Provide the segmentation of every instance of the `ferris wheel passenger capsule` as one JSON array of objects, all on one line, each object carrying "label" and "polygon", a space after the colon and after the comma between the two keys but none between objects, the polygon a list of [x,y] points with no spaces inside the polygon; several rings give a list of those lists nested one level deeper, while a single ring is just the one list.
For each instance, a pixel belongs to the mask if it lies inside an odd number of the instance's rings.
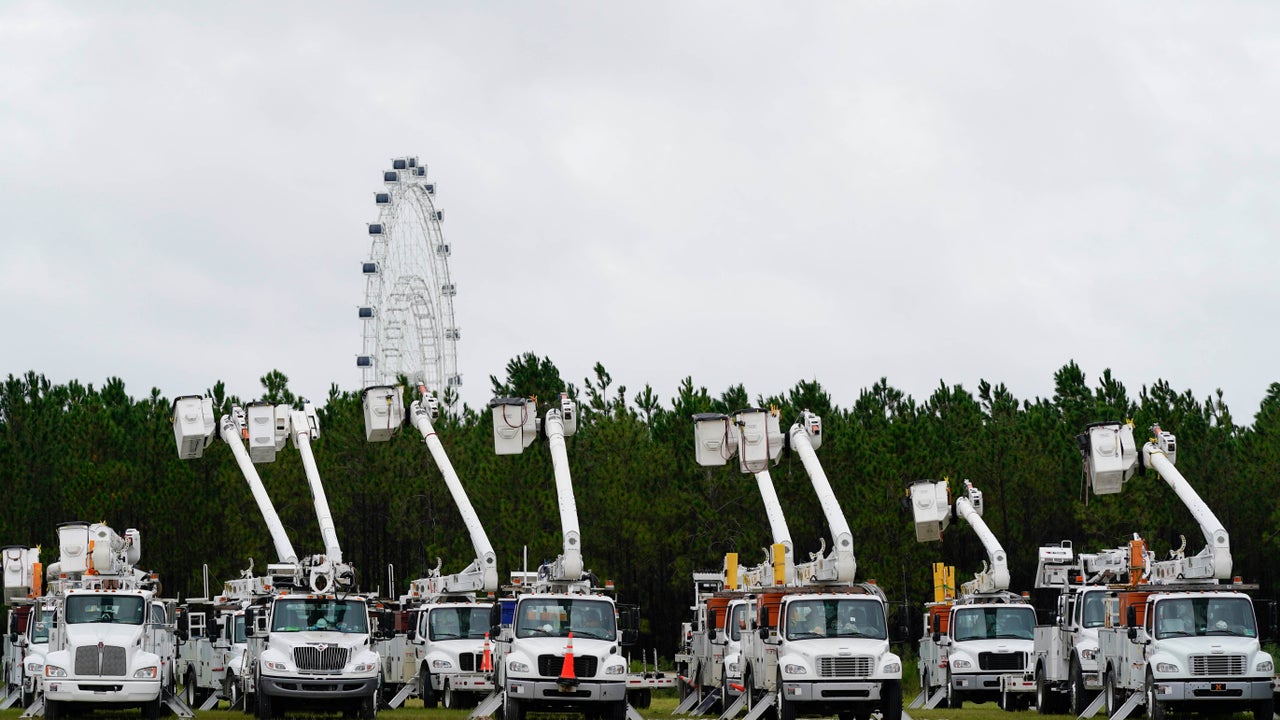
[{"label": "ferris wheel passenger capsule", "polygon": [[383,225],[380,223],[369,223],[368,226],[368,235],[383,235]]},{"label": "ferris wheel passenger capsule", "polygon": [[394,183],[399,182],[400,177],[398,172],[394,171],[384,171],[384,183]]},{"label": "ferris wheel passenger capsule", "polygon": [[378,205],[386,205],[391,203],[391,197],[389,193],[375,193],[375,203]]}]

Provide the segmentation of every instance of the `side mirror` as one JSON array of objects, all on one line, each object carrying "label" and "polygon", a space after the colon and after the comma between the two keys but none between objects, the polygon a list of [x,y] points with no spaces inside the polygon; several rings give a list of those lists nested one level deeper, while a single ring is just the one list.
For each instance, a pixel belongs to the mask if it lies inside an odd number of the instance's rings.
[{"label": "side mirror", "polygon": [[190,636],[190,626],[189,613],[183,608],[177,608],[176,619],[175,636],[181,641],[187,641]]},{"label": "side mirror", "polygon": [[715,641],[717,637],[717,630],[714,626],[710,626],[707,631],[707,637],[709,641]]},{"label": "side mirror", "polygon": [[893,643],[904,643],[910,641],[910,631],[908,627],[904,625],[896,625],[889,639]]},{"label": "side mirror", "polygon": [[1133,626],[1129,626],[1127,630],[1127,635],[1129,640],[1136,643],[1137,637],[1137,627]]},{"label": "side mirror", "polygon": [[491,641],[496,641],[500,637],[501,629],[500,625],[495,624],[490,626],[489,636]]},{"label": "side mirror", "polygon": [[769,635],[769,629],[767,626],[763,626],[758,629],[758,634],[761,640],[767,640]]},{"label": "side mirror", "polygon": [[634,629],[625,629],[621,631],[621,646],[630,646],[636,644],[638,637],[638,630]]},{"label": "side mirror", "polygon": [[255,622],[258,610],[253,607],[245,609],[245,633],[246,637],[255,637]]},{"label": "side mirror", "polygon": [[941,635],[939,631],[933,631],[931,638],[932,642],[936,644],[940,644]]},{"label": "side mirror", "polygon": [[1136,614],[1137,606],[1131,605],[1127,608],[1126,625],[1131,628],[1136,628],[1137,626]]},{"label": "side mirror", "polygon": [[384,609],[379,612],[379,631],[383,638],[389,638],[394,636],[395,632],[395,618],[393,613],[389,610]]},{"label": "side mirror", "polygon": [[11,644],[17,644],[19,641],[19,635],[16,631],[9,634],[9,640]]},{"label": "side mirror", "polygon": [[410,625],[407,631],[407,637],[409,641],[416,641],[417,637],[417,628],[416,623]]}]

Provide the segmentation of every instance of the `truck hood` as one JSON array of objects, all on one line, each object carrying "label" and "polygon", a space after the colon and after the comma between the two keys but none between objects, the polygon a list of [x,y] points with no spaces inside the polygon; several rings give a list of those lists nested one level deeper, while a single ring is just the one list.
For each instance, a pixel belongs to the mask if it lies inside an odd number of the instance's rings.
[{"label": "truck hood", "polygon": [[95,645],[100,642],[106,645],[124,646],[128,647],[133,645],[143,633],[144,626],[138,625],[112,624],[106,623],[87,623],[66,626],[66,635],[69,646],[78,647],[89,645]]}]

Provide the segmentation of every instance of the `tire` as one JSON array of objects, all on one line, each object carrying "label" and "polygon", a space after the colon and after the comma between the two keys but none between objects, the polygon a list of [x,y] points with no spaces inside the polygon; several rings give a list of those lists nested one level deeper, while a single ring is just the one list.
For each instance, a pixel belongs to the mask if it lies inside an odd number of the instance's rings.
[{"label": "tire", "polygon": [[626,720],[628,704],[625,700],[612,703],[609,708],[605,711],[604,716],[605,720]]},{"label": "tire", "polygon": [[783,678],[779,674],[775,688],[775,705],[777,720],[796,720],[797,712],[797,707],[795,702],[786,699],[784,691]]},{"label": "tire", "polygon": [[1156,698],[1155,686],[1156,684],[1152,675],[1148,672],[1145,685],[1146,716],[1150,720],[1165,720],[1166,714],[1166,703]]},{"label": "tire", "polygon": [[1035,677],[1035,703],[1039,714],[1052,714],[1052,701],[1050,697],[1051,692],[1047,685],[1042,667],[1037,667]]},{"label": "tire", "polygon": [[1094,698],[1084,687],[1082,673],[1079,664],[1073,660],[1070,670],[1069,699],[1070,713],[1078,717],[1083,714],[1085,710]]},{"label": "tire", "polygon": [[256,692],[255,714],[258,720],[272,720],[273,716],[274,704],[272,699],[268,694],[261,692]]},{"label": "tire", "polygon": [[1105,700],[1105,709],[1108,717],[1114,716],[1116,712],[1122,703],[1122,701],[1118,696],[1120,691],[1116,688],[1112,672],[1108,669],[1104,674],[1103,689]]},{"label": "tire", "polygon": [[153,700],[145,702],[142,707],[142,716],[144,720],[157,720],[161,717],[164,706],[163,701],[163,691]]},{"label": "tire", "polygon": [[502,720],[524,720],[524,709],[519,700],[513,698],[509,695],[505,695],[502,710]]},{"label": "tire", "polygon": [[445,709],[460,709],[463,705],[460,693],[454,691],[450,683],[446,680],[444,688],[442,692],[442,704]]},{"label": "tire", "polygon": [[419,695],[423,702],[424,709],[432,709],[436,707],[438,700],[431,684],[431,675],[424,663],[419,673]]},{"label": "tire", "polygon": [[45,720],[61,720],[64,716],[62,702],[59,701],[47,700],[45,704],[44,714]]},{"label": "tire", "polygon": [[1275,701],[1274,697],[1259,701],[1253,705],[1253,716],[1254,720],[1272,720],[1275,712]]},{"label": "tire", "polygon": [[196,674],[194,668],[189,668],[183,680],[183,687],[181,696],[182,700],[186,705],[194,710],[198,707],[199,701],[197,696],[196,679]]},{"label": "tire", "polygon": [[374,692],[360,700],[359,704],[358,715],[361,720],[376,720],[380,699],[380,694],[375,688]]},{"label": "tire", "polygon": [[903,716],[903,703],[902,686],[900,681],[888,681],[882,687],[884,695],[882,699],[882,720],[900,720]]},{"label": "tire", "polygon": [[963,698],[959,691],[955,690],[954,685],[950,671],[948,671],[946,678],[946,695],[947,707],[951,709],[961,709],[963,706]]},{"label": "tire", "polygon": [[234,710],[241,699],[241,690],[238,679],[233,673],[228,672],[224,677],[223,684],[223,697],[229,701],[229,709]]}]

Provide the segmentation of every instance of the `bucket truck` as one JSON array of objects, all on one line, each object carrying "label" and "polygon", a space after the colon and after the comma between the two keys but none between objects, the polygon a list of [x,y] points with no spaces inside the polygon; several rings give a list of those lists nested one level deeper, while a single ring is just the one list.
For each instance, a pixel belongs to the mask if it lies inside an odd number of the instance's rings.
[{"label": "bucket truck", "polygon": [[1065,710],[1076,716],[1083,715],[1103,684],[1098,662],[1098,631],[1104,624],[1106,601],[1116,596],[1115,584],[1127,582],[1130,568],[1141,559],[1134,551],[1142,546],[1138,539],[1126,547],[1076,555],[1071,541],[1039,548],[1035,588],[1058,591],[1055,616],[1052,625],[1036,626],[1031,674],[1027,679],[1035,683],[1036,707],[1041,714],[1054,714]]},{"label": "bucket truck", "polygon": [[[868,716],[878,710],[884,720],[898,720],[902,715],[901,659],[891,651],[884,593],[873,583],[857,583],[851,531],[815,451],[821,441],[821,420],[806,410],[786,434],[789,447],[800,456],[816,492],[834,542],[831,552],[824,555],[825,547],[795,567],[796,586],[759,588],[748,611],[749,631],[742,634],[743,702],[747,707],[746,720],[755,720],[773,706],[779,720],[789,720],[806,715]],[[765,448],[747,446],[747,462],[759,462],[768,456]],[[731,707],[725,716],[737,711]]]},{"label": "bucket truck", "polygon": [[741,472],[755,476],[774,540],[761,564],[753,567],[739,566],[736,552],[727,557],[722,573],[694,572],[695,590],[694,619],[682,636],[683,652],[675,659],[683,698],[676,711],[702,714],[711,711],[724,712],[742,692],[741,638],[751,597],[750,593],[765,587],[794,585],[796,578],[792,539],[767,466],[778,461],[785,444],[776,410],[744,409],[733,414],[703,413],[694,415],[697,461],[704,466],[721,466],[737,455]]},{"label": "bucket truck", "polygon": [[59,561],[47,567],[48,594],[41,603],[52,610],[40,698],[23,716],[42,713],[50,720],[96,707],[115,708],[141,707],[144,718],[158,718],[166,702],[186,718],[192,714],[174,698],[174,636],[170,610],[159,596],[158,576],[135,568],[141,553],[141,534],[133,528],[120,535],[104,524],[69,522],[58,525]]},{"label": "bucket truck", "polygon": [[[268,523],[281,562],[268,567],[267,577],[253,577],[250,571],[242,578],[227,583],[219,602],[230,608],[243,607],[245,646],[238,683],[247,704],[261,720],[282,716],[286,710],[338,707],[368,720],[376,716],[380,690],[380,661],[371,644],[383,635],[383,627],[374,627],[370,618],[385,616],[372,610],[368,598],[354,593],[355,571],[344,559],[310,443],[319,436],[319,421],[312,404],[304,402],[302,410],[256,402],[222,420],[222,437],[230,445]],[[251,463],[272,461],[287,439],[300,453],[326,552],[302,558],[297,557]],[[211,399],[189,396],[175,400],[174,415],[175,438],[181,458],[199,457],[211,441],[214,423]],[[223,618],[223,633],[234,633],[239,610]],[[247,459],[242,443],[248,441]]]},{"label": "bucket truck", "polygon": [[[450,710],[473,704],[493,690],[492,672],[483,666],[487,652],[491,602],[477,602],[477,594],[491,596],[499,589],[495,551],[431,422],[439,416],[439,400],[419,385],[419,398],[410,405],[409,420],[421,435],[443,477],[470,535],[475,557],[465,569],[450,575],[440,575],[440,564],[425,577],[411,581],[409,592],[400,598],[400,609],[412,611],[408,634],[398,634],[382,642],[383,676],[391,698],[389,705],[395,708],[414,689],[428,709],[441,702]],[[361,394],[368,442],[388,441],[396,435],[404,420],[403,388],[373,385]]]},{"label": "bucket truck", "polygon": [[1006,552],[982,518],[983,495],[970,481],[964,480],[965,494],[950,502],[949,482],[924,480],[913,484],[909,489],[918,542],[939,541],[953,514],[964,520],[978,535],[988,555],[982,570],[962,586],[958,598],[938,597],[927,606],[922,625],[919,667],[923,702],[931,708],[944,698],[950,708],[961,708],[965,699],[974,702],[996,701],[1006,710],[1025,709],[1030,704],[1034,683],[1027,679],[1033,648],[1033,632],[1036,622],[1035,610],[1023,597],[1007,591],[1010,581]]},{"label": "bucket truck", "polygon": [[[547,410],[542,425],[552,456],[563,539],[561,555],[541,565],[533,578],[522,572],[513,602],[492,607],[491,636],[495,637],[493,660],[496,692],[473,711],[473,717],[491,712],[500,701],[503,720],[523,720],[527,712],[574,711],[610,720],[623,720],[627,716],[628,664],[620,649],[636,641],[632,613],[620,612],[613,598],[603,594],[584,565],[577,509],[573,492],[565,438],[574,435],[577,423],[577,404],[562,394],[558,406]],[[535,400],[496,397],[491,403],[496,454],[520,454],[539,433]]]},{"label": "bucket truck", "polygon": [[15,546],[0,547],[0,560],[3,564],[4,590],[4,604],[10,607],[6,633],[3,639],[4,647],[3,661],[5,682],[4,695],[0,700],[0,710],[18,704],[24,708],[30,705],[38,692],[43,669],[44,658],[48,650],[49,625],[54,611],[42,599],[40,547]]},{"label": "bucket truck", "polygon": [[1232,579],[1229,536],[1222,524],[1176,468],[1176,440],[1172,434],[1152,425],[1150,440],[1139,448],[1134,441],[1132,423],[1107,422],[1091,424],[1077,439],[1090,486],[1095,494],[1118,493],[1138,468],[1153,468],[1190,511],[1208,544],[1196,556],[1185,555],[1186,538],[1167,560],[1159,560],[1142,545],[1133,550],[1141,566],[1130,573],[1130,586],[1107,600],[1104,626],[1098,630],[1103,702],[1111,720],[1121,720],[1138,705],[1144,705],[1150,720],[1162,720],[1168,712],[1234,713],[1251,711],[1256,720],[1271,720],[1274,712],[1273,658],[1261,649],[1253,602],[1242,590],[1257,588]]}]

